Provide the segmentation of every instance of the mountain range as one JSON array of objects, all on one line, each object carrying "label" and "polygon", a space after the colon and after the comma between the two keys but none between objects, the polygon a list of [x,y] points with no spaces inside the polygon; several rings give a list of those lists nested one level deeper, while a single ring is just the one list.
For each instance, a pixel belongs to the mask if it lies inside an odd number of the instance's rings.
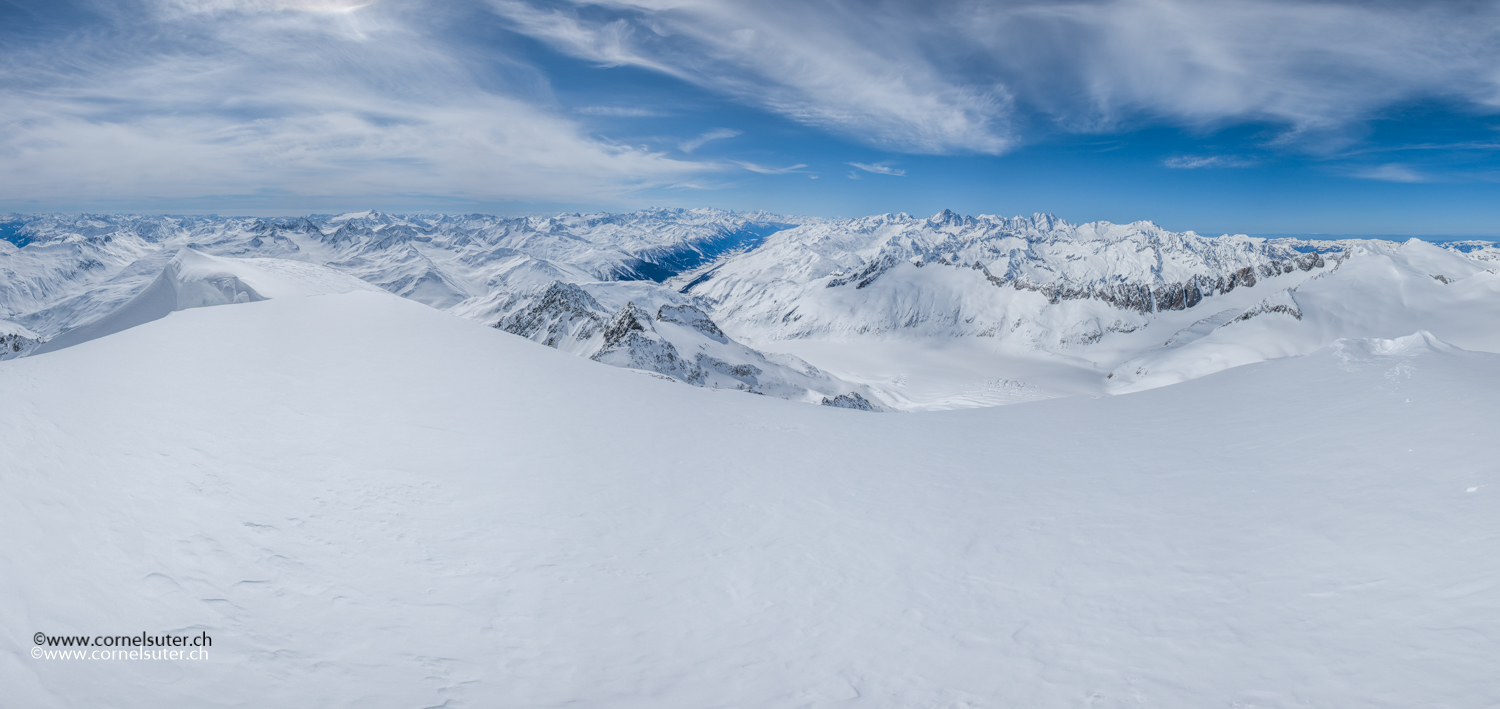
[{"label": "mountain range", "polygon": [[43,340],[79,341],[81,331],[138,298],[186,253],[194,258],[275,259],[325,266],[392,293],[596,361],[655,373],[687,384],[876,410],[940,409],[1131,390],[1184,380],[1238,364],[1311,351],[1341,337],[1397,337],[1424,326],[1450,342],[1495,352],[1500,319],[1491,305],[1500,248],[1488,242],[1442,243],[1209,237],[1167,230],[1149,222],[1072,224],[1045,213],[1026,217],[891,214],[854,219],[828,219],[708,210],[657,209],[623,214],[566,214],[542,218],[505,218],[483,215],[392,215],[373,212],[272,219],[114,215],[11,215],[0,220],[0,302],[7,356],[20,356]]},{"label": "mountain range", "polygon": [[[1485,243],[1272,240],[1169,232],[1149,223],[1072,225],[1044,215],[1021,218],[889,215],[850,220],[659,210],[537,219],[361,214],[283,219],[106,216],[6,218],[0,260],[0,625],[15,633],[0,660],[0,704],[48,709],[91,706],[823,708],[1194,707],[1492,707],[1500,703],[1494,668],[1500,634],[1500,517],[1488,500],[1499,491],[1500,251]],[[131,657],[115,640],[145,635],[211,638],[205,657]]]}]

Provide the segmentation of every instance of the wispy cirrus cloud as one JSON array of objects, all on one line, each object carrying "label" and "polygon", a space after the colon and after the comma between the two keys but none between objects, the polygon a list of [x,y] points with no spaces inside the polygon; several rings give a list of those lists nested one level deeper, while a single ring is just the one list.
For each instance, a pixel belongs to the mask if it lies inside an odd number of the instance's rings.
[{"label": "wispy cirrus cloud", "polygon": [[865,172],[882,175],[893,176],[906,176],[906,170],[893,168],[883,164],[868,164],[856,162],[849,162],[847,164]]},{"label": "wispy cirrus cloud", "polygon": [[1162,164],[1168,168],[1179,169],[1227,168],[1249,167],[1258,163],[1254,160],[1230,155],[1183,155],[1166,158]]},{"label": "wispy cirrus cloud", "polygon": [[[852,0],[766,0],[752,4],[722,0],[489,0],[491,7],[513,27],[570,54],[609,66],[633,65],[669,75],[802,122],[891,150],[918,153],[1001,153],[1053,130],[1107,133],[1136,126],[1165,124],[1200,128],[1239,122],[1269,122],[1281,126],[1278,144],[1303,150],[1337,150],[1359,137],[1351,127],[1390,106],[1423,99],[1454,101],[1484,110],[1500,110],[1500,56],[1489,49],[1500,44],[1500,5],[1490,2],[1418,3],[1230,1],[1146,0],[859,2]],[[1021,121],[1021,115],[1041,115],[1046,121]]]},{"label": "wispy cirrus cloud", "polygon": [[1431,177],[1409,166],[1397,163],[1388,163],[1380,165],[1356,169],[1350,172],[1351,176],[1363,179],[1403,183],[1419,183],[1432,181]]},{"label": "wispy cirrus cloud", "polygon": [[721,128],[705,132],[694,138],[683,142],[679,144],[679,149],[684,153],[691,153],[708,142],[736,137],[743,134],[740,130]]},{"label": "wispy cirrus cloud", "polygon": [[634,106],[585,106],[574,109],[576,113],[590,116],[636,118],[653,118],[670,115],[666,112],[654,109]]},{"label": "wispy cirrus cloud", "polygon": [[1391,105],[1427,98],[1454,100],[1491,109],[1500,108],[1500,59],[1483,49],[1500,38],[1500,7],[1492,3],[1423,4],[1254,0],[1208,3],[1173,0],[1122,0],[1038,5],[994,14],[972,26],[979,32],[1006,27],[1026,30],[1040,40],[1068,36],[1077,51],[1062,57],[1057,42],[1037,46],[1041,53],[1022,52],[1013,67],[1031,70],[1029,88],[1017,89],[1065,123],[1103,130],[1123,124],[1168,121],[1197,126],[1234,121],[1270,121],[1286,126],[1283,142],[1338,146],[1351,138],[1343,129]]},{"label": "wispy cirrus cloud", "polygon": [[935,153],[966,152],[999,153],[1011,148],[1009,96],[1004,87],[988,80],[975,86],[953,81],[908,33],[894,31],[899,21],[921,13],[919,6],[890,5],[875,13],[840,3],[779,2],[745,3],[692,0],[681,2],[594,2],[560,3],[490,0],[491,6],[515,29],[544,41],[563,52],[608,66],[635,66],[667,74],[795,120],[895,150]]},{"label": "wispy cirrus cloud", "polygon": [[296,11],[330,13],[347,13],[373,4],[374,0],[159,0],[156,4],[159,10],[189,14],[195,13]]},{"label": "wispy cirrus cloud", "polygon": [[741,167],[746,170],[760,174],[767,174],[772,175],[804,172],[804,168],[809,167],[805,164],[797,164],[780,168],[765,166],[750,162],[731,160],[730,162]]}]

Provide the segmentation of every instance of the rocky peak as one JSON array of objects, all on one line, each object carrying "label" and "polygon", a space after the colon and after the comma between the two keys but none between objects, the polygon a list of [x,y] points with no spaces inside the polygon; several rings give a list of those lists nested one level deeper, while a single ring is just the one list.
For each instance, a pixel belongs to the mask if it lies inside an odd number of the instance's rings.
[{"label": "rocky peak", "polygon": [[673,323],[693,328],[708,337],[722,343],[728,342],[728,338],[706,313],[693,305],[665,305],[660,308],[656,317],[657,321]]}]

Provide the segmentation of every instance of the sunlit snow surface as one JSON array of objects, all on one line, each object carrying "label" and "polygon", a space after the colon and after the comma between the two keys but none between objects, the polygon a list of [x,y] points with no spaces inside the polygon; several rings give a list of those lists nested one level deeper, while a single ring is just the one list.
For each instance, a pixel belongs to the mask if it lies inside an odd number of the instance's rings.
[{"label": "sunlit snow surface", "polygon": [[[1500,355],[1459,350],[1432,335],[1336,340],[1305,355],[1252,364],[1141,393],[909,415],[881,415],[694,388],[584,360],[384,293],[357,291],[192,308],[62,350],[0,362],[0,622],[11,646],[0,657],[5,706],[544,707],[1487,707],[1499,703],[1500,611],[1500,442]],[[211,633],[214,653],[207,662],[68,662],[31,659],[30,634],[134,634],[143,632]]]}]

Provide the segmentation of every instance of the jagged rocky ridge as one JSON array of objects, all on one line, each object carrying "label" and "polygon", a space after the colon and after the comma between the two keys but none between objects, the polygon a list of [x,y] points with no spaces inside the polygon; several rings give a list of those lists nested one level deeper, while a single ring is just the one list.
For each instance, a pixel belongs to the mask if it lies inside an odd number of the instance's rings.
[{"label": "jagged rocky ridge", "polygon": [[[1095,283],[1075,284],[1064,282],[1036,283],[1023,276],[1010,278],[994,276],[983,262],[975,261],[967,267],[981,272],[990,283],[998,287],[1009,287],[1041,293],[1052,305],[1064,300],[1091,299],[1101,300],[1118,308],[1145,313],[1163,310],[1181,310],[1196,306],[1206,297],[1229,292],[1242,285],[1252,288],[1256,283],[1256,271],[1266,277],[1323,267],[1325,263],[1320,253],[1305,253],[1293,259],[1285,260],[1272,259],[1257,266],[1244,266],[1226,275],[1207,276],[1195,274],[1186,281],[1162,285],[1119,283]],[[830,278],[826,285],[829,289],[853,283],[856,289],[867,287],[901,261],[889,253],[874,260],[854,275]],[[940,256],[937,262],[944,266],[963,266]],[[919,268],[926,264],[916,259],[911,265]]]},{"label": "jagged rocky ridge", "polygon": [[863,402],[865,410],[879,410],[860,393],[865,388],[840,380],[794,357],[758,352],[730,339],[705,312],[690,304],[665,304],[658,307],[654,315],[631,300],[612,314],[583,288],[576,284],[553,282],[533,296],[515,296],[520,306],[494,323],[493,327],[606,364],[654,372],[695,386],[728,389],[838,406],[854,401]]},{"label": "jagged rocky ridge", "polygon": [[0,320],[0,359],[14,357],[26,352],[41,344],[44,341],[33,332],[19,325],[8,321]]},{"label": "jagged rocky ridge", "polygon": [[514,311],[494,323],[494,327],[549,346],[579,353],[597,347],[596,339],[604,330],[606,309],[577,284],[554,281],[538,294],[516,294],[500,307],[507,310],[516,307]]}]

